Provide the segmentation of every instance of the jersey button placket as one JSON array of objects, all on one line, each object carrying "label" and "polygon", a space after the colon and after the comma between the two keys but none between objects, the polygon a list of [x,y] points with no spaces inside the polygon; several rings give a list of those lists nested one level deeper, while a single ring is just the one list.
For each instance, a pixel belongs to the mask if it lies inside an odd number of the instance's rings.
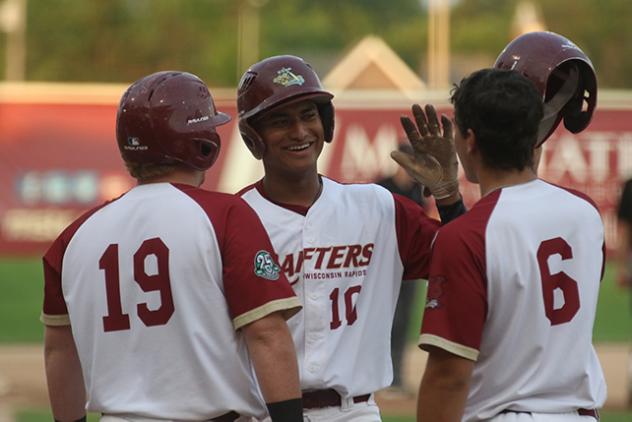
[{"label": "jersey button placket", "polygon": [[[319,269],[315,267],[315,258],[312,254],[311,258],[306,258],[303,264],[305,297],[304,311],[305,325],[305,362],[308,373],[317,374],[321,368],[320,360],[319,358],[321,345],[323,338],[322,331],[325,323],[328,323],[325,316],[328,314],[322,292],[323,286],[322,280],[314,279],[309,276],[317,273]],[[309,223],[309,218],[306,218],[303,228],[303,251],[307,248],[317,248],[316,237],[313,226]],[[305,278],[306,272],[310,274]]]}]

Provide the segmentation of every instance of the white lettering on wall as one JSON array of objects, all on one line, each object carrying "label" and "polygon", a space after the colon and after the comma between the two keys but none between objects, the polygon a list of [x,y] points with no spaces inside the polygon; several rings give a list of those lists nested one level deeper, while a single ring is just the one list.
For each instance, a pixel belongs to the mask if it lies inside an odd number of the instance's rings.
[{"label": "white lettering on wall", "polygon": [[588,173],[588,166],[581,147],[574,136],[568,135],[560,137],[557,141],[554,148],[547,154],[549,159],[545,178],[551,182],[555,182],[562,178],[568,172],[572,178],[579,183],[585,183]]},{"label": "white lettering on wall", "polygon": [[373,181],[378,175],[391,173],[397,164],[390,158],[390,152],[397,148],[397,133],[394,126],[390,125],[384,125],[380,126],[372,142],[362,126],[353,124],[348,127],[346,134],[341,165],[341,174],[345,180],[362,181]]},{"label": "white lettering on wall", "polygon": [[623,132],[619,137],[616,143],[617,158],[618,172],[618,176],[622,181],[632,176],[632,133],[628,132]]},{"label": "white lettering on wall", "polygon": [[608,179],[610,171],[609,159],[614,135],[613,133],[603,132],[593,132],[584,140],[576,140],[576,142],[586,142],[586,147],[589,154],[589,166],[590,180],[594,182],[601,183]]}]

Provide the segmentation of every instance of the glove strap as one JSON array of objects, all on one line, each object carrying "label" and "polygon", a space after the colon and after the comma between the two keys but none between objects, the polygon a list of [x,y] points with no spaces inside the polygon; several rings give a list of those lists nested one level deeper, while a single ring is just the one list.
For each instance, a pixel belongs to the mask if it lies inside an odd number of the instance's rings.
[{"label": "glove strap", "polygon": [[459,186],[458,181],[454,180],[454,181],[445,182],[441,182],[436,184],[432,187],[428,186],[435,199],[443,199],[449,197],[458,191]]}]

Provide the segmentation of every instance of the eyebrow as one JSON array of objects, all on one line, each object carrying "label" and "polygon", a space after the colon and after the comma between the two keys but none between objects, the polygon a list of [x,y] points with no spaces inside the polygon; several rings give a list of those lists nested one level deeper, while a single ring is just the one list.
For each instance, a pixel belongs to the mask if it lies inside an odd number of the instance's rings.
[{"label": "eyebrow", "polygon": [[[267,116],[263,116],[259,119],[260,121],[273,119],[277,118],[281,118],[288,117],[291,113],[284,111],[271,111]],[[318,107],[313,103],[309,103],[311,104],[306,104],[298,109],[298,112],[301,114],[306,112],[317,111]]]},{"label": "eyebrow", "polygon": [[309,111],[313,110],[318,109],[317,105],[315,103],[309,102],[311,103],[306,104],[298,110],[301,112]]}]

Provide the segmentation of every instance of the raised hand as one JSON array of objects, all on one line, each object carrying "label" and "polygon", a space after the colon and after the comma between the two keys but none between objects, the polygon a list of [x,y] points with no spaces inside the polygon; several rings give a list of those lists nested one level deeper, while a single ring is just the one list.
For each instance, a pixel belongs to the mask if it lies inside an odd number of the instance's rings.
[{"label": "raised hand", "polygon": [[458,183],[457,179],[458,163],[455,150],[452,123],[447,116],[442,115],[440,124],[435,108],[431,105],[426,105],[424,110],[417,103],[411,107],[415,122],[414,124],[408,116],[402,116],[400,121],[414,150],[414,155],[399,151],[392,151],[390,156],[416,180],[425,186],[436,199],[448,198],[458,192]]}]

